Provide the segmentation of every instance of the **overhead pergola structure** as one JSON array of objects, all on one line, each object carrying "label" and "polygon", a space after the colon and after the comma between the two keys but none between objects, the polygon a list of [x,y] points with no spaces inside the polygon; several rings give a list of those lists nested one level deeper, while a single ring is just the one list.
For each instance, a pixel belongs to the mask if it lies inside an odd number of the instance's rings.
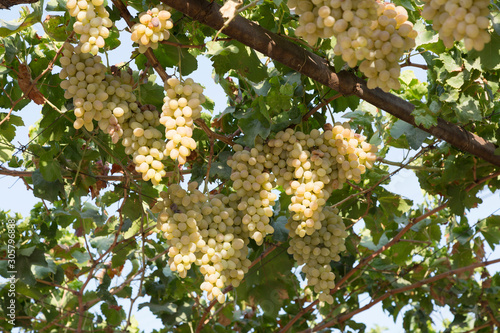
[{"label": "overhead pergola structure", "polygon": [[220,12],[221,6],[215,2],[211,2],[204,0],[162,0],[163,3],[181,12],[195,20],[216,30],[221,30],[226,35],[283,64],[296,71],[346,96],[355,95],[362,99],[404,121],[432,135],[449,143],[455,147],[500,167],[500,155],[495,155],[496,148],[494,144],[454,124],[438,118],[437,125],[427,128],[416,124],[412,113],[414,105],[392,94],[384,92],[380,89],[368,89],[365,81],[352,73],[345,71],[335,72],[325,59],[307,50],[283,37],[265,29],[241,16],[237,16],[224,27],[225,21]]}]

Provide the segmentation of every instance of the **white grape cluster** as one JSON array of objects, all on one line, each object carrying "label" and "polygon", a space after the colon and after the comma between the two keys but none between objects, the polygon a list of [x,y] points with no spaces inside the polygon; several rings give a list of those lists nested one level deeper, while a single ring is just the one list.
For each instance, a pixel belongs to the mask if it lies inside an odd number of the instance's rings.
[{"label": "white grape cluster", "polygon": [[315,293],[319,293],[319,300],[332,305],[333,299],[329,292],[335,285],[335,275],[331,270],[330,261],[340,261],[339,253],[344,251],[346,248],[344,244],[347,234],[342,219],[338,214],[338,209],[329,207],[325,207],[323,211],[325,217],[320,221],[321,225],[320,229],[316,230],[310,235],[302,237],[294,232],[293,228],[287,225],[290,229],[290,245],[287,253],[292,254],[298,265],[303,265],[302,270],[306,277],[308,286],[312,287]]},{"label": "white grape cluster", "polygon": [[373,21],[369,31],[367,48],[369,49],[364,60],[360,65],[359,70],[368,78],[367,83],[368,88],[373,89],[378,87],[387,92],[392,89],[396,90],[400,88],[400,83],[398,79],[400,75],[401,69],[398,61],[403,56],[405,52],[415,47],[415,40],[417,33],[413,28],[413,24],[408,21],[408,14],[404,7],[382,2],[378,4],[377,20]]},{"label": "white grape cluster", "polygon": [[103,102],[103,108],[97,111],[94,118],[98,123],[99,128],[103,131],[111,135],[113,143],[117,143],[123,134],[122,126],[130,117],[132,113],[138,109],[137,97],[133,92],[133,78],[130,72],[124,70],[116,71],[112,74],[107,74],[105,79],[100,85],[104,96],[108,96],[107,100]]},{"label": "white grape cluster", "polygon": [[451,48],[455,41],[464,40],[465,47],[469,52],[473,49],[480,51],[484,49],[484,45],[490,41],[491,37],[488,31],[490,25],[490,21],[488,17],[490,13],[489,6],[490,0],[424,0],[425,4],[422,13],[422,17],[427,20],[432,20],[434,30],[439,31],[439,36],[446,48]]},{"label": "white grape cluster", "polygon": [[201,249],[200,271],[204,276],[205,280],[201,285],[201,289],[207,292],[209,300],[216,299],[222,304],[225,300],[225,296],[223,292],[224,287],[231,285],[237,288],[248,271],[251,261],[247,258],[248,252],[249,237],[242,227],[242,220],[237,211],[237,206],[239,199],[235,192],[227,196],[222,194],[217,194],[210,197],[208,202],[202,208],[202,212],[204,216],[204,220],[202,223],[202,235],[206,241],[206,246]]},{"label": "white grape cluster", "polygon": [[87,130],[91,131],[95,128],[93,122],[96,112],[103,109],[103,104],[109,96],[100,90],[100,84],[105,79],[106,73],[106,67],[102,64],[100,56],[94,56],[88,53],[81,53],[81,44],[75,47],[69,43],[65,43],[60,62],[62,69],[58,76],[63,80],[60,85],[65,91],[64,96],[67,100],[73,98],[74,110],[76,117],[74,124],[74,128],[78,129],[84,126]]},{"label": "white grape cluster", "polygon": [[196,184],[192,182],[188,187],[188,192],[176,184],[170,185],[167,191],[160,192],[160,198],[151,211],[158,213],[158,229],[162,231],[165,239],[170,247],[168,253],[170,270],[178,272],[181,277],[185,277],[192,264],[198,260],[196,256],[197,252],[207,244],[202,238],[198,224],[203,218],[201,211],[201,203],[207,202],[207,197],[195,188]]},{"label": "white grape cluster", "polygon": [[66,43],[60,59],[62,68],[59,77],[63,80],[60,85],[65,91],[65,99],[73,98],[74,112],[76,119],[73,125],[75,129],[85,128],[91,132],[94,128],[94,120],[98,121],[99,128],[111,135],[113,143],[117,143],[123,132],[120,126],[124,121],[130,117],[132,111],[137,109],[136,97],[132,92],[132,86],[133,80],[131,74],[125,71],[119,71],[113,75],[106,73],[106,67],[102,64],[101,57],[81,52],[82,44],[76,46]]},{"label": "white grape cluster", "polygon": [[308,135],[300,131],[290,129],[276,133],[275,139],[269,141],[268,145],[272,148],[272,153],[280,155],[280,160],[274,170],[277,174],[277,184],[284,187],[286,194],[292,196],[289,207],[290,215],[293,221],[292,226],[296,233],[303,237],[307,234],[311,234],[321,227],[321,221],[324,217],[322,210],[332,191],[328,188],[331,181],[329,176],[335,169],[336,164],[332,165],[327,146],[323,142],[322,136],[318,130],[314,130]]},{"label": "white grape cluster", "polygon": [[271,191],[277,186],[283,187],[286,194],[293,196],[289,209],[291,213],[286,227],[290,232],[291,241],[289,251],[300,265],[306,263],[303,269],[309,284],[319,294],[320,300],[331,303],[333,299],[327,293],[334,285],[334,275],[329,265],[332,260],[339,260],[338,253],[345,250],[344,240],[347,235],[337,209],[325,206],[333,190],[341,188],[347,181],[360,182],[362,174],[374,164],[376,148],[365,141],[365,137],[354,133],[348,124],[335,123],[335,126],[326,126],[324,131],[313,130],[308,134],[290,129],[277,133],[275,138],[265,142],[258,137],[254,148],[245,149],[239,144],[233,146],[235,153],[227,160],[231,169],[232,193],[228,195],[218,194],[206,196],[198,192],[196,183],[188,184],[188,192],[176,185],[171,185],[153,208],[153,212],[160,213],[158,227],[163,232],[169,246],[169,262],[171,269],[184,276],[193,263],[199,266],[204,278],[201,289],[207,292],[209,300],[216,299],[220,302],[225,302],[223,288],[230,285],[237,287],[243,278],[251,263],[247,258],[250,239],[254,239],[257,244],[262,244],[265,236],[274,232],[270,220],[277,195]]},{"label": "white grape cluster", "polygon": [[270,224],[270,219],[273,215],[272,207],[275,203],[278,196],[270,191],[275,187],[274,181],[275,177],[270,172],[265,170],[266,168],[270,170],[273,166],[265,164],[272,162],[267,159],[264,149],[267,145],[258,142],[256,146],[250,150],[244,150],[241,145],[234,145],[235,154],[228,160],[227,164],[231,167],[232,171],[230,178],[234,181],[232,186],[240,200],[238,206],[238,210],[243,213],[242,222],[242,227],[244,231],[249,233],[250,237],[255,240],[258,245],[262,244],[263,240],[265,236],[274,232],[273,228]]},{"label": "white grape cluster", "polygon": [[77,21],[74,23],[73,28],[76,33],[80,35],[81,53],[91,53],[95,55],[99,52],[99,48],[105,47],[105,40],[110,34],[109,28],[111,28],[113,24],[109,17],[109,14],[103,4],[104,0],[67,0],[66,5],[70,15],[76,18]]},{"label": "white grape cluster", "polygon": [[299,24],[295,35],[302,36],[309,44],[314,45],[318,38],[329,38],[334,36],[337,42],[334,48],[334,53],[339,56],[352,68],[362,61],[359,70],[368,77],[368,86],[372,88],[379,87],[387,92],[391,89],[399,89],[400,85],[398,80],[400,73],[400,68],[398,61],[404,53],[415,46],[415,38],[417,34],[413,29],[413,24],[408,21],[408,14],[403,7],[388,3],[371,0],[294,0],[288,2],[289,8],[295,8],[295,12],[299,15]]},{"label": "white grape cluster", "polygon": [[195,188],[199,185],[195,182],[188,184],[188,191],[184,190],[178,184],[170,185],[167,191],[161,193],[161,197],[153,208],[153,212],[159,213],[158,227],[163,233],[169,247],[169,264],[172,271],[177,271],[181,277],[185,277],[193,263],[200,267],[200,271],[204,276],[204,281],[200,286],[202,290],[207,292],[207,296],[209,300],[217,299],[221,304],[225,301],[224,288],[230,285],[237,287],[247,272],[251,262],[247,259],[248,251],[248,234],[243,231],[241,225],[241,219],[236,209],[239,199],[235,193],[229,195],[215,194],[208,197]]},{"label": "white grape cluster", "polygon": [[156,128],[160,125],[158,112],[153,105],[144,105],[133,111],[130,118],[122,125],[123,133],[122,144],[125,148],[125,153],[132,156],[136,171],[141,173],[144,181],[151,180],[154,185],[158,185],[162,179],[166,174],[162,160],[165,159],[164,155],[165,143],[163,139],[163,133]]},{"label": "white grape cluster", "polygon": [[173,23],[170,17],[171,17],[170,8],[161,4],[145,12],[139,14],[139,22],[132,26],[131,30],[132,34],[131,37],[132,41],[139,44],[139,53],[145,53],[148,48],[156,49],[158,46],[158,42],[169,39],[170,35],[169,29],[172,29]]},{"label": "white grape cluster", "polygon": [[317,129],[308,134],[290,129],[277,133],[275,139],[270,140],[268,144],[271,148],[271,155],[279,156],[279,161],[272,169],[277,178],[276,183],[285,189],[285,193],[292,196],[289,208],[291,215],[290,229],[303,238],[321,228],[321,222],[324,218],[323,209],[333,190],[342,188],[348,180],[357,183],[361,182],[361,176],[367,169],[372,167],[375,156],[376,147],[365,142],[365,137],[357,134],[351,130],[349,124],[336,123],[334,127],[326,130],[322,133]]},{"label": "white grape cluster", "polygon": [[194,125],[194,120],[200,117],[202,108],[201,104],[205,102],[205,98],[202,87],[189,78],[182,82],[176,78],[169,78],[165,83],[166,96],[165,96],[160,119],[160,123],[165,126],[165,135],[167,140],[166,147],[164,154],[182,165],[186,163],[187,158],[196,147],[196,142],[192,137]]},{"label": "white grape cluster", "polygon": [[[359,31],[370,26],[372,21],[376,20],[377,4],[376,0],[288,0],[288,7],[294,10],[299,17],[299,24],[295,32],[296,35],[304,38],[310,45],[314,45],[319,38],[329,38],[333,36],[337,38],[338,44],[343,37],[347,36],[360,43],[359,47],[363,48],[365,41],[358,39]],[[345,45],[344,49],[351,49],[351,46]],[[357,45],[354,46],[357,50]]]}]

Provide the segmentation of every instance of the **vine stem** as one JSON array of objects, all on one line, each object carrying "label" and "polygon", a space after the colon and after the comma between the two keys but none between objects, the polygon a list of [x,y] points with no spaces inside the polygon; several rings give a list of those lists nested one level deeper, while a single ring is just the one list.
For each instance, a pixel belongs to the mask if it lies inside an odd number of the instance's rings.
[{"label": "vine stem", "polygon": [[204,121],[203,119],[199,118],[194,121],[209,137],[210,138],[217,139],[231,146],[235,144],[232,140],[232,139],[223,135],[213,132],[207,125]]}]

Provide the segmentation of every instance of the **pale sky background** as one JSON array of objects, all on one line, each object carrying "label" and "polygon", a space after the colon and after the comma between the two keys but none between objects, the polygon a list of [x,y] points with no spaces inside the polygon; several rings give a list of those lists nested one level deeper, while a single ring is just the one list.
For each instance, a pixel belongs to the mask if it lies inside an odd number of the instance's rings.
[{"label": "pale sky background", "polygon": [[[0,209],[10,210],[11,214],[19,212],[24,217],[29,216],[29,211],[38,200],[33,196],[32,192],[27,190],[21,179],[0,175]],[[227,98],[222,88],[213,82],[211,61],[204,57],[198,57],[198,70],[188,76],[205,87],[205,94],[215,101],[215,114],[219,114],[226,108]],[[423,198],[418,181],[411,170],[403,170],[393,177],[390,184],[385,186],[390,191],[401,195],[412,200],[415,205],[423,202]],[[388,332],[403,332],[402,324],[403,310],[399,315],[396,322],[383,311],[380,304],[370,309],[357,315],[353,319],[366,324],[368,328],[373,328],[377,325],[388,328]],[[23,118],[25,126],[17,128],[17,135],[14,142],[17,146],[29,143],[28,130],[41,116],[41,106],[30,103],[28,107],[14,113]],[[477,208],[470,211],[467,215],[470,223],[474,224],[479,219],[485,218],[500,208],[499,193],[481,192],[483,203]],[[139,322],[139,327],[147,333],[162,327],[161,321],[154,316],[147,308],[137,311],[137,304],[149,301],[149,297],[143,297],[136,302],[134,308],[135,317]],[[110,54],[110,63],[112,64],[129,61],[132,48],[129,32],[121,32],[121,46]],[[15,6],[9,11],[0,9],[0,19],[8,21],[19,17],[19,6]],[[387,159],[397,162],[402,162],[407,151],[398,150],[390,153]],[[442,318],[452,318],[446,307],[441,312],[430,317],[438,324],[442,322]],[[360,297],[361,307],[370,301],[369,295],[365,294]],[[417,77],[421,80],[426,81],[425,72],[416,68]],[[491,255],[491,248],[489,259],[500,258],[500,248]],[[128,313],[129,301],[123,301],[124,310]],[[116,24],[120,30],[126,25],[123,20]],[[489,266],[494,271],[500,270],[500,264]],[[44,33],[39,23],[36,27],[40,35]],[[363,223],[358,223],[355,228],[356,232],[363,227]],[[167,69],[168,74],[172,74],[172,69]],[[436,328],[442,329],[441,325],[435,325]],[[0,109],[0,113],[9,111]],[[92,311],[98,311],[97,305]],[[397,169],[391,166],[390,171]],[[48,13],[44,12],[43,18]],[[57,66],[56,71],[61,70]]]}]

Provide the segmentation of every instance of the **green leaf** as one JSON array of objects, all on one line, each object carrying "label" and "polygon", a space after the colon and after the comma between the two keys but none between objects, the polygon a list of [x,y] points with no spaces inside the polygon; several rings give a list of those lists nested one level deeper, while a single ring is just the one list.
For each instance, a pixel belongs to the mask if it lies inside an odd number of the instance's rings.
[{"label": "green leaf", "polygon": [[251,109],[246,111],[243,117],[238,121],[238,125],[245,134],[235,141],[245,146],[252,147],[254,146],[256,137],[259,136],[263,139],[265,139],[269,136],[271,127],[271,123],[263,114],[260,109]]},{"label": "green leaf", "polygon": [[359,244],[364,247],[370,250],[375,251],[379,250],[381,248],[389,242],[389,240],[385,233],[383,233],[379,240],[380,241],[376,244],[375,244],[370,230],[366,229],[364,229],[361,233],[361,240]]},{"label": "green leaf", "polygon": [[106,303],[101,304],[101,309],[102,313],[106,316],[107,323],[110,325],[115,326],[121,325],[120,324],[126,317],[125,311],[123,310],[122,306],[114,305]]},{"label": "green leaf", "polygon": [[158,304],[147,302],[146,303],[142,303],[138,305],[138,309],[140,309],[147,306],[154,314],[162,314],[166,312],[167,313],[172,314],[176,313],[177,307],[176,305],[171,303],[163,304]]},{"label": "green leaf", "polygon": [[284,216],[280,216],[271,224],[274,229],[273,238],[273,239],[278,242],[286,242],[288,238],[289,233],[288,229],[286,229],[285,225],[287,222],[287,218]]},{"label": "green leaf", "polygon": [[409,144],[412,149],[419,149],[421,145],[428,136],[429,134],[420,129],[415,127],[408,123],[402,120],[397,120],[392,127],[390,132],[392,137],[396,139],[400,137],[405,133],[407,140]]},{"label": "green leaf", "polygon": [[456,89],[460,89],[464,83],[464,74],[463,72],[459,72],[458,75],[452,77],[446,81],[450,86]]},{"label": "green leaf", "polygon": [[421,47],[426,48],[426,45],[429,44],[437,43],[439,39],[439,36],[437,32],[433,30],[428,28],[428,25],[424,24],[424,22],[420,20],[414,25],[414,31],[415,29],[418,33],[418,34],[415,40],[416,45],[415,48],[417,48]]},{"label": "green leaf", "polygon": [[412,115],[413,115],[415,119],[415,123],[418,125],[421,125],[426,128],[429,128],[437,125],[437,117],[433,115],[429,109],[425,106],[421,106],[423,107],[417,107],[412,111]]},{"label": "green leaf", "polygon": [[46,181],[51,182],[58,180],[62,181],[61,168],[59,162],[55,159],[51,152],[48,152],[40,156],[39,164],[39,168],[42,175]]},{"label": "green leaf", "polygon": [[[25,125],[24,122],[21,117],[11,114],[8,121],[3,122],[0,126],[0,135],[2,136],[10,142],[14,139],[16,131],[16,127],[23,126]],[[8,113],[0,113],[0,121],[1,121],[6,118],[7,114]]]},{"label": "green leaf", "polygon": [[90,245],[91,243],[92,247],[96,248],[99,253],[102,253],[107,251],[113,243],[114,239],[114,237],[96,237],[91,240]]},{"label": "green leaf", "polygon": [[9,161],[12,157],[14,152],[16,149],[11,143],[4,138],[0,136],[0,160],[1,162],[5,162]]},{"label": "green leaf", "polygon": [[238,47],[232,44],[230,44],[226,46],[224,46],[225,42],[221,41],[210,41],[206,43],[207,52],[206,50],[205,54],[208,55],[214,56],[221,55],[227,55],[231,53],[238,53],[239,51]]},{"label": "green leaf", "polygon": [[496,246],[500,244],[500,216],[496,215],[492,215],[487,218],[479,223],[477,227],[492,250],[494,250]]},{"label": "green leaf", "polygon": [[64,196],[64,187],[63,183],[58,180],[52,181],[47,181],[43,176],[39,168],[33,172],[32,177],[34,188],[33,192],[36,197],[47,200],[52,202],[57,200],[59,195]]},{"label": "green leaf", "polygon": [[466,123],[470,121],[481,121],[483,118],[480,109],[478,100],[470,96],[462,95],[457,106],[456,110],[457,116],[460,122]]},{"label": "green leaf", "polygon": [[34,11],[30,14],[28,7],[23,7],[22,12],[21,18],[18,20],[6,22],[0,19],[0,37],[7,37],[32,25],[41,22],[42,11],[42,7],[43,1],[40,1],[32,5]]},{"label": "green leaf", "polygon": [[67,27],[67,19],[63,16],[54,16],[50,15],[52,16],[48,16],[42,24],[44,31],[52,38],[57,41],[64,41],[68,37],[66,29]]},{"label": "green leaf", "polygon": [[231,41],[229,45],[233,45],[237,47],[238,51],[237,53],[232,52],[225,54],[220,54],[212,56],[213,65],[216,73],[222,76],[224,74],[231,70],[235,70],[239,74],[256,83],[264,80],[267,76],[267,68],[262,63],[253,49],[239,42]]},{"label": "green leaf", "polygon": [[[197,69],[197,61],[195,57],[185,48],[180,49],[174,46],[164,44],[160,44],[158,48],[153,51],[156,56],[161,64],[165,67],[179,67],[183,76],[187,76]],[[187,37],[177,36],[176,42],[188,44],[190,40],[187,40]],[[146,61],[146,57],[142,55],[135,61],[140,63],[139,67],[143,68],[142,63]]]}]

